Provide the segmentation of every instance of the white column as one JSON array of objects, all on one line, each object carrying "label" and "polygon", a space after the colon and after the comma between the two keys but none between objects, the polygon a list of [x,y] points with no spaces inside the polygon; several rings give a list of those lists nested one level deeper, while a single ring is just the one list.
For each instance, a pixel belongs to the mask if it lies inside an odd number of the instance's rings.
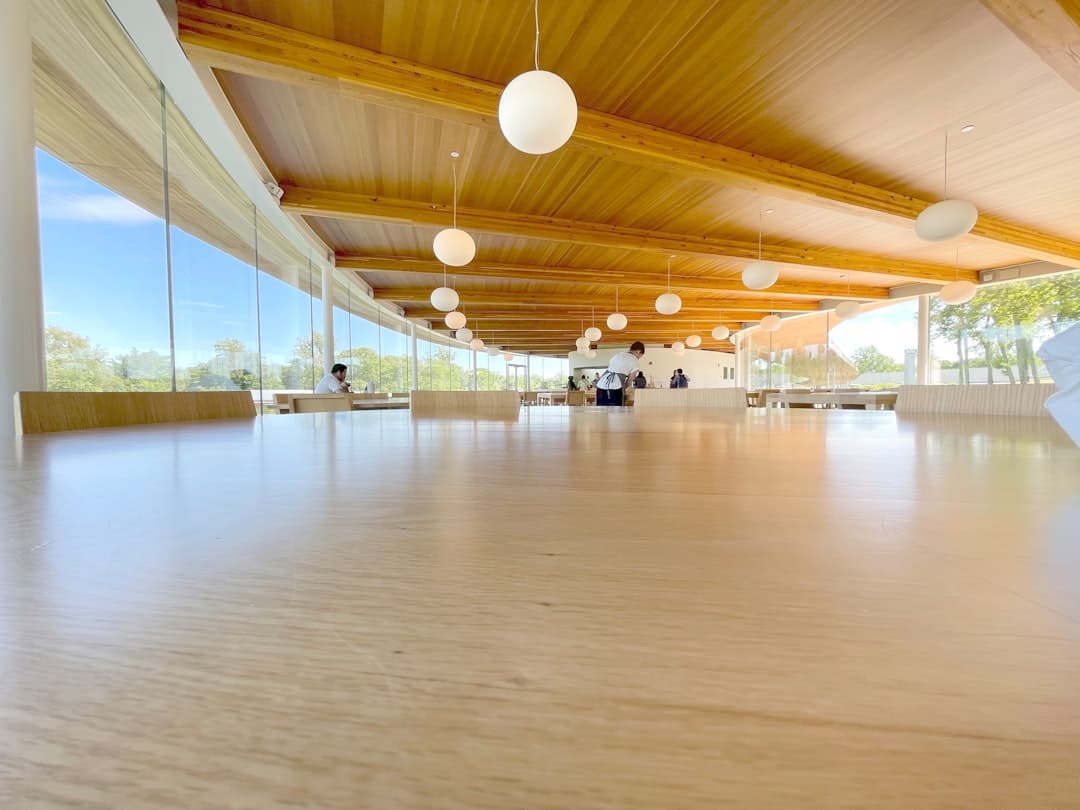
[{"label": "white column", "polygon": [[526,362],[525,364],[526,374],[525,389],[526,393],[531,391],[531,355],[526,352],[525,358]]},{"label": "white column", "polygon": [[930,356],[930,295],[920,295],[918,302],[918,343],[917,356],[916,383],[922,385],[929,384]]},{"label": "white column", "polygon": [[743,359],[745,351],[743,347],[744,340],[739,340],[735,345],[735,379],[734,383],[735,387],[746,387],[745,384],[743,370]]},{"label": "white column", "polygon": [[333,282],[333,266],[328,263],[322,268],[322,309],[324,357],[324,365],[323,374],[328,374],[335,361],[334,339]]},{"label": "white column", "polygon": [[44,309],[40,254],[35,156],[35,134],[33,112],[31,37],[29,19],[29,0],[6,0],[0,31],[0,167],[0,263],[0,436],[14,434],[14,394],[21,390],[43,390],[45,386],[44,339]]}]

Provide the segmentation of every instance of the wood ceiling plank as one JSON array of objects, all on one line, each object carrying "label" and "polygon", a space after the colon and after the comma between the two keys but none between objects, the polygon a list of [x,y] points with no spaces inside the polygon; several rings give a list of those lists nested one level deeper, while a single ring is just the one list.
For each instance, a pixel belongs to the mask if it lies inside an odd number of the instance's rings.
[{"label": "wood ceiling plank", "polygon": [[990,11],[1062,78],[1080,92],[1080,3],[1075,0],[981,0],[982,4]]},{"label": "wood ceiling plank", "polygon": [[[909,261],[833,248],[772,244],[759,246],[756,242],[665,233],[582,221],[459,207],[456,214],[459,227],[482,233],[490,233],[642,251],[751,259],[761,258],[783,263],[858,272],[868,272],[919,280],[946,282],[959,278],[977,281],[977,272],[930,263]],[[448,226],[451,220],[451,209],[446,205],[286,186],[282,204],[283,210],[308,216],[381,221],[433,226]]]},{"label": "wood ceiling plank", "polygon": [[[500,85],[232,13],[180,2],[180,35],[190,57],[225,70],[291,83],[314,83],[333,87],[362,101],[431,114],[434,107],[438,116],[482,127],[496,127]],[[746,188],[776,196],[818,202],[881,217],[912,220],[933,200],[923,199],[593,110],[581,109],[572,144],[607,157]],[[975,235],[1028,250],[1033,257],[1074,264],[1080,260],[1080,242],[983,214],[973,230]]]}]

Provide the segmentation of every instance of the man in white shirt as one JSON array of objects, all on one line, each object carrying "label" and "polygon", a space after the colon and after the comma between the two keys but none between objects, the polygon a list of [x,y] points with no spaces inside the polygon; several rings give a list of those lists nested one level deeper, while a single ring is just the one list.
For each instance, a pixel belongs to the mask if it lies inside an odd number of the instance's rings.
[{"label": "man in white shirt", "polygon": [[314,394],[345,393],[350,391],[350,385],[345,379],[348,366],[338,363],[333,365],[331,372],[324,376],[315,387]]},{"label": "man in white shirt", "polygon": [[635,341],[627,352],[621,352],[613,356],[610,360],[606,371],[601,375],[596,383],[597,398],[596,405],[621,406],[624,402],[624,390],[640,372],[638,362],[645,350],[644,344],[640,341]]}]

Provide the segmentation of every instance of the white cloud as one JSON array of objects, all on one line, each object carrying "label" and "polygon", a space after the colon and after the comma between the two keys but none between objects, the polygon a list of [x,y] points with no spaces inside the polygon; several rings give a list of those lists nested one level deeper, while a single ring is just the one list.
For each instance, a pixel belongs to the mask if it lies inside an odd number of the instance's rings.
[{"label": "white cloud", "polygon": [[49,186],[43,185],[39,204],[40,214],[43,219],[90,223],[106,223],[118,225],[138,225],[161,221],[157,217],[124,198],[106,193],[55,193]]}]

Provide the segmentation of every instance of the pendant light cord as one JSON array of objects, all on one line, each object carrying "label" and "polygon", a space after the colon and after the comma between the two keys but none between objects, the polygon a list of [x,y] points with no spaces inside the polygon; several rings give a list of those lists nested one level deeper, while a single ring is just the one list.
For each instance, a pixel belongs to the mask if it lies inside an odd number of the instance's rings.
[{"label": "pendant light cord", "polygon": [[616,290],[616,312],[619,312],[619,288],[617,285]]},{"label": "pendant light cord", "polygon": [[457,158],[454,158],[452,162],[453,186],[453,212],[452,216],[453,222],[453,229],[457,228],[456,210],[457,200],[457,181],[456,166]]},{"label": "pendant light cord", "polygon": [[946,132],[945,136],[944,159],[944,187],[943,200],[948,199],[948,133]]},{"label": "pendant light cord", "polygon": [[668,293],[672,292],[671,291],[671,284],[670,280],[671,272],[671,256],[669,256],[667,262],[667,283]]},{"label": "pendant light cord", "polygon": [[759,207],[759,229],[758,252],[758,261],[761,261],[762,255],[762,243],[763,221],[763,213]]},{"label": "pendant light cord", "polygon": [[534,5],[535,29],[534,63],[536,71],[539,71],[540,27],[539,22],[539,10],[538,8],[539,0],[535,0]]}]

